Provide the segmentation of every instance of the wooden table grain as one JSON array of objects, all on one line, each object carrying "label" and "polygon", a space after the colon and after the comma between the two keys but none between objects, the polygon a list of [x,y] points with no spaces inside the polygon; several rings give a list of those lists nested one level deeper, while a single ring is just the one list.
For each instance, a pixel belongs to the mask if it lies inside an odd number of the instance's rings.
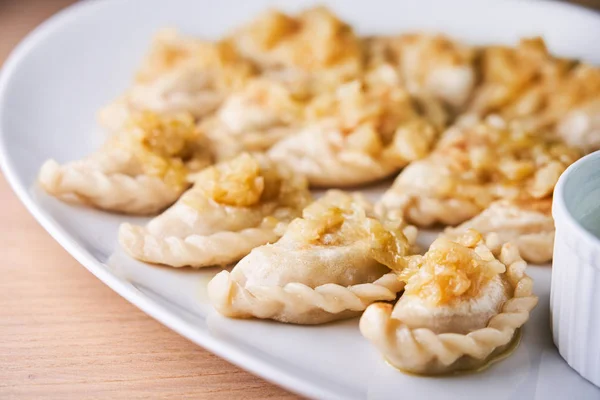
[{"label": "wooden table grain", "polygon": [[[230,364],[171,331],[143,313],[111,290],[80,265],[45,232],[18,201],[4,179],[0,176],[0,253],[2,266],[0,270],[0,399],[30,399],[34,398],[77,399],[103,398],[120,399],[144,398],[177,399],[189,398],[228,399],[297,398],[287,392]],[[0,63],[21,37],[50,15],[73,1],[67,0],[0,0]]]}]

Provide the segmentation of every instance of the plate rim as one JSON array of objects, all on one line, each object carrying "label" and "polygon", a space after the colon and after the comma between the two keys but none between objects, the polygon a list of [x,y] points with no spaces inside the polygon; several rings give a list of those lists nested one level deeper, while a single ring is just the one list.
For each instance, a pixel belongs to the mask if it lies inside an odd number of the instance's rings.
[{"label": "plate rim", "polygon": [[[40,225],[76,260],[101,281],[123,298],[160,323],[187,339],[233,364],[274,384],[296,393],[313,398],[342,398],[339,393],[328,387],[308,382],[283,369],[279,369],[273,364],[212,336],[209,331],[199,330],[191,323],[171,312],[159,302],[121,281],[98,260],[69,235],[63,227],[38,205],[28,191],[26,185],[17,177],[16,169],[9,157],[3,121],[6,108],[5,104],[7,96],[6,89],[22,59],[26,57],[56,29],[76,18],[80,13],[89,12],[98,7],[113,7],[112,3],[120,3],[124,0],[88,0],[84,2],[76,2],[55,13],[27,34],[11,51],[0,69],[0,169],[16,196]],[[600,21],[600,13],[577,4],[558,2],[545,2],[533,0],[487,0],[491,3],[511,3],[516,7],[523,4],[544,8],[553,7],[594,16]],[[476,0],[460,0],[465,4]]]}]

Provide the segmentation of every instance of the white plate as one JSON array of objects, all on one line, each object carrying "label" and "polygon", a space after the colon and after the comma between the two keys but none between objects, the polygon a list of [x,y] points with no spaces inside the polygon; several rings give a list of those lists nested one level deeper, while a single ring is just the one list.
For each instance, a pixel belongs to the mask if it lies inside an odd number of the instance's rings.
[{"label": "white plate", "polygon": [[[125,89],[153,33],[167,24],[200,36],[215,37],[274,3],[265,1],[240,1],[150,0],[138,1],[110,0],[82,2],[50,19],[19,45],[6,64],[0,77],[0,151],[3,171],[21,200],[53,237],[94,274],[121,295],[158,320],[191,340],[238,365],[286,388],[311,397],[326,398],[377,399],[400,397],[509,399],[514,398],[599,398],[600,391],[574,373],[559,356],[552,343],[549,327],[548,306],[550,271],[542,266],[530,268],[541,301],[525,329],[521,345],[510,358],[481,373],[448,378],[422,378],[405,375],[389,367],[359,333],[356,320],[313,327],[301,327],[261,321],[230,320],[217,315],[206,302],[205,285],[218,270],[189,271],[149,266],[130,260],[119,251],[116,241],[117,225],[124,220],[144,221],[64,204],[43,194],[35,185],[36,174],[42,162],[51,156],[61,162],[79,158],[97,148],[104,137],[95,124],[95,111]],[[423,0],[417,1],[372,0],[361,2],[345,2],[329,1],[334,9],[364,33],[389,32],[420,29],[444,32],[475,43],[502,42],[513,43],[519,36],[543,34],[553,52],[600,63],[600,16],[577,8],[555,3]],[[283,8],[300,8],[299,4],[289,7],[289,2],[279,2]]]}]

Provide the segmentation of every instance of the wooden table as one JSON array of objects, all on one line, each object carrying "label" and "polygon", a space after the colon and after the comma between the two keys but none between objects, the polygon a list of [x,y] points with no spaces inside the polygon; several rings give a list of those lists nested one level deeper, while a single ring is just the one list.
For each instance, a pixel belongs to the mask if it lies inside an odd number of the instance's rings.
[{"label": "wooden table", "polygon": [[[4,179],[0,176],[0,254],[2,258],[0,281],[0,399],[54,398],[58,399],[119,398],[195,398],[228,399],[297,398],[285,391],[232,365],[183,338],[149,317],[108,288],[78,263],[43,230],[18,201]],[[73,1],[69,0],[0,0],[0,64],[17,41],[41,21]]]}]

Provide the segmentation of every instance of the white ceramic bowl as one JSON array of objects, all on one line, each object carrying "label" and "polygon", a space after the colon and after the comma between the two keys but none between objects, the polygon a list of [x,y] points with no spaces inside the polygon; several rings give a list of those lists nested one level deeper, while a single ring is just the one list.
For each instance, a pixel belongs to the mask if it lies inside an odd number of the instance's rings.
[{"label": "white ceramic bowl", "polygon": [[554,193],[553,215],[555,220],[556,230],[550,301],[553,336],[554,341],[561,355],[571,367],[597,386],[600,386],[600,220],[600,150],[581,159],[568,168],[559,180]]}]

